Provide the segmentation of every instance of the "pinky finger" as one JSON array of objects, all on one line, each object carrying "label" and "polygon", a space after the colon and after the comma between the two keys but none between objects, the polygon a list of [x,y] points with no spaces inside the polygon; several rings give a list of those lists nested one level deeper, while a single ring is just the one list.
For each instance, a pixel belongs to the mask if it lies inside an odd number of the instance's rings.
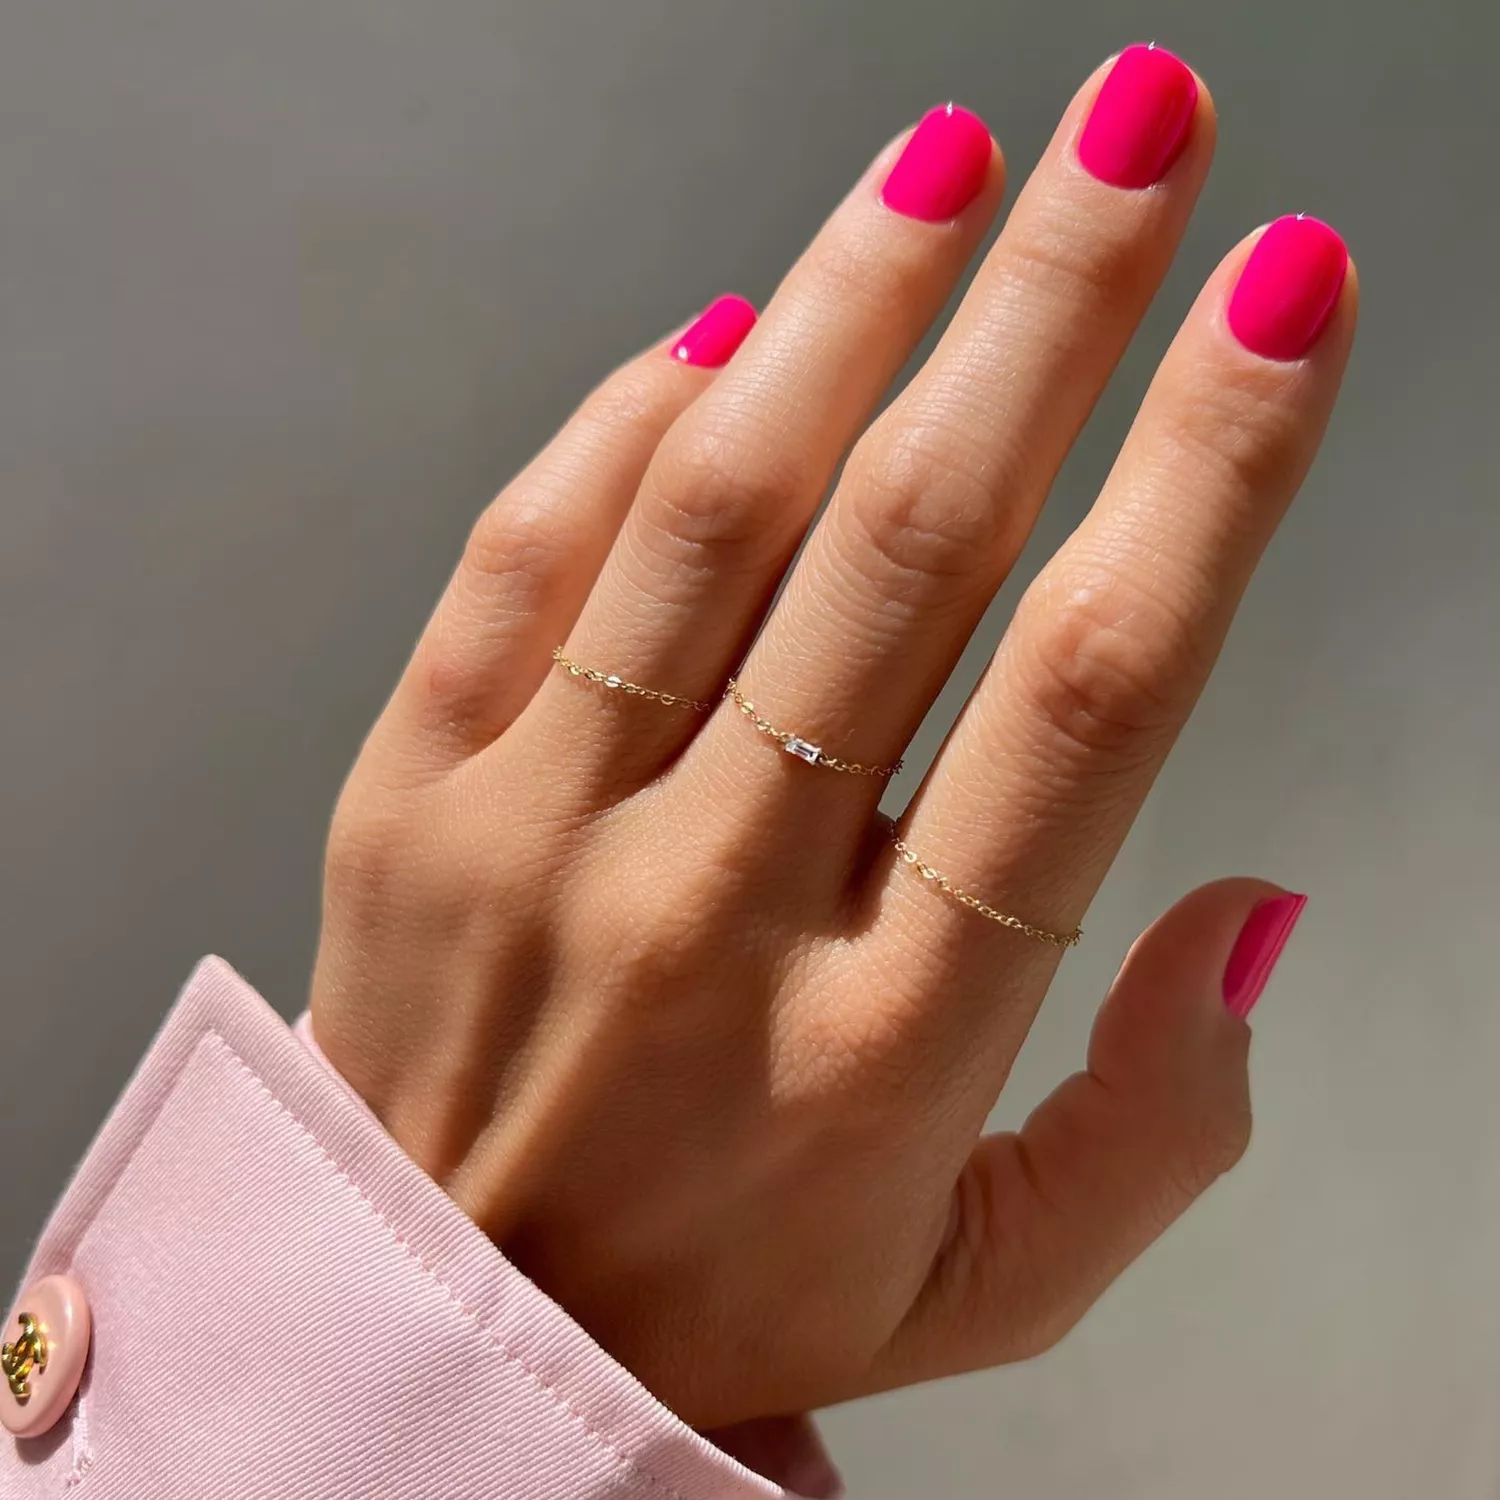
[{"label": "pinky finger", "polygon": [[1305,905],[1305,899],[1259,881],[1237,878],[1202,887],[1179,902],[1135,943],[1096,1020],[1086,1069],[1066,1081],[1039,1106],[1020,1131],[990,1136],[979,1142],[959,1182],[949,1235],[921,1297],[889,1348],[893,1385],[1026,1358],[1055,1345],[1124,1269],[1242,1155],[1249,1141],[1248,1016]]},{"label": "pinky finger", "polygon": [[712,303],[693,323],[621,366],[594,390],[543,451],[505,488],[474,524],[461,558],[371,739],[417,775],[439,772],[483,749],[516,719],[549,669],[551,647],[568,636],[663,435],[727,363],[755,322],[755,310],[740,297],[725,296]]}]

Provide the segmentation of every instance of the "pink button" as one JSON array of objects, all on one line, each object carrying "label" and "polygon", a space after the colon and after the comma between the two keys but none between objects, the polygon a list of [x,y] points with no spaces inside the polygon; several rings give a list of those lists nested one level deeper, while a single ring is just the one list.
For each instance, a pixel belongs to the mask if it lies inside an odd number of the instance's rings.
[{"label": "pink button", "polygon": [[92,1321],[86,1299],[78,1283],[66,1275],[51,1275],[25,1288],[4,1327],[0,1355],[0,1425],[18,1437],[38,1436],[53,1427],[68,1408],[78,1388],[88,1354]]}]

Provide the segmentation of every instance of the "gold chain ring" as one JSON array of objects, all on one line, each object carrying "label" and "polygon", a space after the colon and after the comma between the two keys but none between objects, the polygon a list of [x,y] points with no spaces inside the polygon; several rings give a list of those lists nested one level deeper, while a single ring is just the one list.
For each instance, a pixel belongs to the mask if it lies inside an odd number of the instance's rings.
[{"label": "gold chain ring", "polygon": [[710,712],[714,704],[646,687],[623,679],[616,674],[585,666],[567,657],[559,646],[554,648],[552,655],[554,662],[571,676],[587,680],[609,689],[619,691],[627,695],[644,698],[671,707],[684,707],[700,712]]},{"label": "gold chain ring", "polygon": [[955,885],[937,870],[920,859],[900,837],[896,827],[892,824],[891,837],[895,850],[902,860],[913,867],[918,874],[957,902],[993,922],[1055,947],[1066,949],[1077,945],[1082,937],[1082,927],[1076,927],[1067,934],[1050,931],[998,910],[977,897]]},{"label": "gold chain ring", "polygon": [[751,701],[744,696],[736,679],[730,677],[724,693],[746,717],[757,731],[776,741],[787,753],[810,764],[849,774],[887,779],[901,771],[904,762],[900,759],[888,767],[845,760],[827,753],[820,746],[774,725],[760,715]]}]

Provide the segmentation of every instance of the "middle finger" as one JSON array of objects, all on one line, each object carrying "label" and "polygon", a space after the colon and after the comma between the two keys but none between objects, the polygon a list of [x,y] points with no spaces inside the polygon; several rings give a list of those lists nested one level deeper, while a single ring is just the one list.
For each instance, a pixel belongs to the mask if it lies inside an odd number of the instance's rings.
[{"label": "middle finger", "polygon": [[[926,366],[855,447],[832,501],[741,676],[758,715],[845,760],[888,765],[899,757],[1026,540],[1058,469],[1169,266],[1210,162],[1214,132],[1213,109],[1192,70],[1161,48],[1132,47],[1094,73],[1074,100],[953,321]],[[835,797],[846,835],[825,845],[836,858],[858,841],[883,784],[879,777],[817,774],[774,760],[775,742],[753,732],[742,715],[722,710],[689,754],[689,763],[734,764],[738,808],[764,827],[768,815],[801,826],[803,809],[826,819]]]}]

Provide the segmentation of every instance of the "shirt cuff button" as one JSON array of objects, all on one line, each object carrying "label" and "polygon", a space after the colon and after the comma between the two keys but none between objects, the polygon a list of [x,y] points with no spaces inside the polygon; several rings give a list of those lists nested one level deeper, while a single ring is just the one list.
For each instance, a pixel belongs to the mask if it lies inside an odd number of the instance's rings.
[{"label": "shirt cuff button", "polygon": [[81,1286],[70,1276],[51,1274],[24,1288],[0,1334],[0,1425],[16,1437],[34,1437],[49,1431],[65,1413],[77,1390],[87,1358],[91,1334],[91,1314]]}]

